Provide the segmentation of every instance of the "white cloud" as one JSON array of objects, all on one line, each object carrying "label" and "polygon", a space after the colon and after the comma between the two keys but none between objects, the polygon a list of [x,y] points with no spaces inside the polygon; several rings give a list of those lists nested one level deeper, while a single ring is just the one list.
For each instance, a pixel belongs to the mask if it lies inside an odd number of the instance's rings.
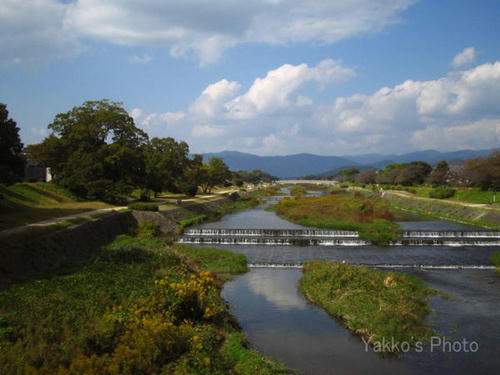
[{"label": "white cloud", "polygon": [[144,54],[146,55],[141,56],[137,56],[135,55],[128,58],[129,62],[136,64],[145,64],[150,63],[153,59],[154,58],[150,55]]},{"label": "white cloud", "polygon": [[191,106],[190,109],[191,114],[200,119],[210,120],[224,111],[224,103],[228,100],[234,97],[241,87],[239,83],[235,81],[231,82],[225,79],[221,80],[208,86],[195,101]]},{"label": "white cloud", "polygon": [[423,144],[428,148],[432,148],[442,150],[446,150],[492,148],[498,148],[500,144],[500,119],[496,119],[490,120],[486,119],[475,122],[471,124],[444,127],[434,126],[430,126],[422,130],[415,131],[410,140],[417,148],[421,148]]},{"label": "white cloud", "polygon": [[0,64],[19,64],[34,65],[46,63],[50,59],[75,56],[83,50],[74,31],[70,28],[66,28],[65,21],[67,15],[68,5],[55,0],[2,0],[0,10]]},{"label": "white cloud", "polygon": [[144,116],[144,112],[142,109],[138,108],[135,108],[130,111],[130,115],[134,120],[136,122],[140,121],[143,117]]},{"label": "white cloud", "polygon": [[471,63],[475,60],[476,53],[474,48],[472,47],[468,47],[470,48],[465,48],[463,51],[456,55],[452,61],[451,65],[456,68],[459,68],[465,65],[467,65]]},{"label": "white cloud", "polygon": [[[176,112],[152,113],[146,116],[140,121],[139,125],[148,132],[151,131],[153,135],[159,131],[157,130],[167,129],[171,126],[175,126],[182,120],[186,117],[185,113],[181,111]],[[143,116],[142,110],[138,109],[133,110],[140,111]]]},{"label": "white cloud", "polygon": [[296,105],[300,107],[304,106],[308,106],[312,104],[313,102],[311,98],[306,96],[298,95],[296,101]]},{"label": "white cloud", "polygon": [[[332,110],[322,114],[322,121],[331,124],[336,133],[346,138],[362,137],[372,137],[371,150],[383,150],[386,146],[394,152],[404,152],[407,147],[414,148],[418,145],[422,148],[429,148],[431,144],[441,144],[440,148],[453,149],[463,148],[468,143],[471,148],[481,147],[481,143],[486,147],[500,143],[492,129],[500,117],[500,109],[497,104],[500,100],[500,61],[481,65],[469,70],[451,74],[438,80],[426,81],[407,81],[392,88],[383,88],[371,95],[355,95],[345,98],[337,98]],[[453,132],[471,135],[470,142],[463,136],[458,142],[451,142]],[[479,130],[474,138],[471,129]],[[485,133],[492,137],[489,142]],[[433,134],[430,139],[425,136]],[[396,143],[390,144],[394,138]]]},{"label": "white cloud", "polygon": [[[283,109],[289,108],[292,104],[290,98],[304,84],[310,81],[316,81],[323,85],[324,84],[345,80],[355,75],[354,71],[350,68],[342,66],[341,62],[329,59],[321,61],[316,67],[310,67],[306,64],[294,65],[286,64],[274,70],[269,71],[265,78],[257,78],[247,92],[228,103],[226,107],[229,113],[229,117],[233,119],[250,119],[262,114],[271,114]],[[301,100],[298,96],[295,100],[304,104],[304,96]]]},{"label": "white cloud", "polygon": [[212,137],[219,136],[225,133],[224,129],[207,125],[196,125],[198,126],[194,126],[191,132],[191,135],[195,137],[206,137],[204,136]]},{"label": "white cloud", "polygon": [[306,2],[297,0],[283,1],[248,0],[244,1],[228,0],[211,1],[197,0],[188,1],[132,0],[76,0],[69,2],[53,0],[3,0],[0,15],[0,45],[3,59],[11,63],[16,59],[25,60],[73,55],[79,51],[78,40],[102,41],[118,45],[162,47],[168,48],[172,56],[178,57],[193,56],[199,59],[201,65],[212,63],[218,59],[225,50],[241,43],[289,44],[299,42],[311,42],[330,43],[355,35],[380,31],[385,27],[399,21],[400,14],[416,0],[311,0]]},{"label": "white cloud", "polygon": [[[257,78],[242,95],[237,95],[242,86],[237,82],[224,79],[208,86],[186,111],[146,114],[133,110],[140,115],[140,125],[154,136],[173,136],[189,143],[193,152],[219,151],[229,149],[266,154],[288,154],[302,152],[333,155],[378,152],[395,153],[418,149],[436,148],[442,150],[454,150],[466,148],[490,148],[499,146],[500,106],[500,62],[483,64],[462,72],[453,72],[437,80],[423,81],[406,81],[393,87],[383,87],[370,95],[360,94],[336,98],[331,105],[316,104],[302,92],[306,82],[330,83],[352,75],[352,71],[334,62],[329,62],[310,67],[305,64],[293,65],[287,64],[270,71],[261,78]],[[334,70],[341,74],[330,74]]]}]

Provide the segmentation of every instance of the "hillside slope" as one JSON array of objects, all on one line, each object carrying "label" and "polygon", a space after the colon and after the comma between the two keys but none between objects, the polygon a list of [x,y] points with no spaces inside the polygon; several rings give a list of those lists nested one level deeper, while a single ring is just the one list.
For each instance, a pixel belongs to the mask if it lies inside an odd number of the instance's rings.
[{"label": "hillside slope", "polygon": [[51,218],[65,216],[92,210],[110,207],[112,206],[102,202],[84,201],[80,201],[69,192],[50,183],[36,182],[38,183],[19,183],[6,187],[0,184],[0,230],[22,225]]}]

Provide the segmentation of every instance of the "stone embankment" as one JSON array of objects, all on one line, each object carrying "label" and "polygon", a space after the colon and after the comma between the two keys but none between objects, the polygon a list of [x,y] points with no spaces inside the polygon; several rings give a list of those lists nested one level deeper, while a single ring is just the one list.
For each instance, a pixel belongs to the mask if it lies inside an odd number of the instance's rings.
[{"label": "stone embankment", "polygon": [[139,221],[151,221],[158,225],[162,233],[176,233],[179,229],[178,222],[196,215],[216,213],[220,213],[223,205],[227,202],[228,198],[223,198],[206,202],[183,205],[178,208],[161,212],[132,211],[115,213],[95,220],[88,221],[76,226],[28,239],[17,241],[14,237],[11,243],[4,241],[0,253],[0,290],[5,288],[10,284],[32,278],[45,277],[58,269],[77,265],[97,252],[100,248],[113,240],[117,235],[127,233],[136,226]]},{"label": "stone embankment", "polygon": [[500,208],[496,208],[489,205],[484,206],[472,204],[468,204],[465,202],[455,202],[441,201],[436,199],[432,199],[407,196],[401,193],[388,191],[383,191],[383,197],[389,200],[398,207],[421,213],[430,215],[445,219],[467,223],[480,225],[485,227],[496,228],[500,227]]}]

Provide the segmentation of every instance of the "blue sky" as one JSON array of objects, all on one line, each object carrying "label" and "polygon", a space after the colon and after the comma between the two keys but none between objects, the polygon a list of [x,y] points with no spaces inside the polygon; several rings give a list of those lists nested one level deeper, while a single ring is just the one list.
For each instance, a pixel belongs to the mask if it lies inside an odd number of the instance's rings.
[{"label": "blue sky", "polygon": [[57,113],[65,112],[87,100],[109,99],[122,102],[139,126],[152,136],[171,137],[189,142],[192,152],[235,150],[265,155],[306,152],[327,155],[344,155],[374,152],[399,153],[432,148],[445,151],[499,147],[500,138],[500,2],[493,0],[464,1],[454,0],[330,0],[290,1],[270,0],[169,1],[97,0],[60,1],[54,0],[0,0],[0,102],[6,103],[11,116],[18,124],[24,144],[38,143],[48,134],[47,127]]}]

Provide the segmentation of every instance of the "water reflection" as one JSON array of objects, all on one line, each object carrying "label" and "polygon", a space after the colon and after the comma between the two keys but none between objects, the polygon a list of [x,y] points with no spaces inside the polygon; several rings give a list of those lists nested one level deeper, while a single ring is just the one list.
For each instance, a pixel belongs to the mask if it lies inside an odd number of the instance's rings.
[{"label": "water reflection", "polygon": [[409,271],[423,278],[426,283],[449,294],[449,299],[435,298],[430,302],[435,313],[430,315],[428,321],[434,324],[437,331],[451,340],[477,340],[481,349],[476,353],[448,353],[430,352],[406,354],[400,359],[382,357],[370,349],[366,352],[364,343],[316,306],[309,304],[296,288],[302,270],[292,269],[274,269],[264,268],[254,270],[225,285],[222,296],[229,302],[231,311],[237,318],[252,345],[263,353],[276,358],[305,374],[449,374],[496,374],[500,364],[498,356],[498,345],[500,334],[497,323],[500,318],[500,296],[499,281],[494,272],[478,271]]},{"label": "water reflection", "polygon": [[228,301],[232,312],[237,318],[252,345],[265,354],[281,360],[288,366],[296,369],[305,374],[386,374],[390,373],[407,374],[412,373],[397,360],[382,358],[371,350],[365,353],[365,347],[361,340],[339,325],[322,310],[308,303],[297,290],[297,283],[302,271],[294,269],[256,269],[232,282],[226,284],[223,293],[224,298]]}]

